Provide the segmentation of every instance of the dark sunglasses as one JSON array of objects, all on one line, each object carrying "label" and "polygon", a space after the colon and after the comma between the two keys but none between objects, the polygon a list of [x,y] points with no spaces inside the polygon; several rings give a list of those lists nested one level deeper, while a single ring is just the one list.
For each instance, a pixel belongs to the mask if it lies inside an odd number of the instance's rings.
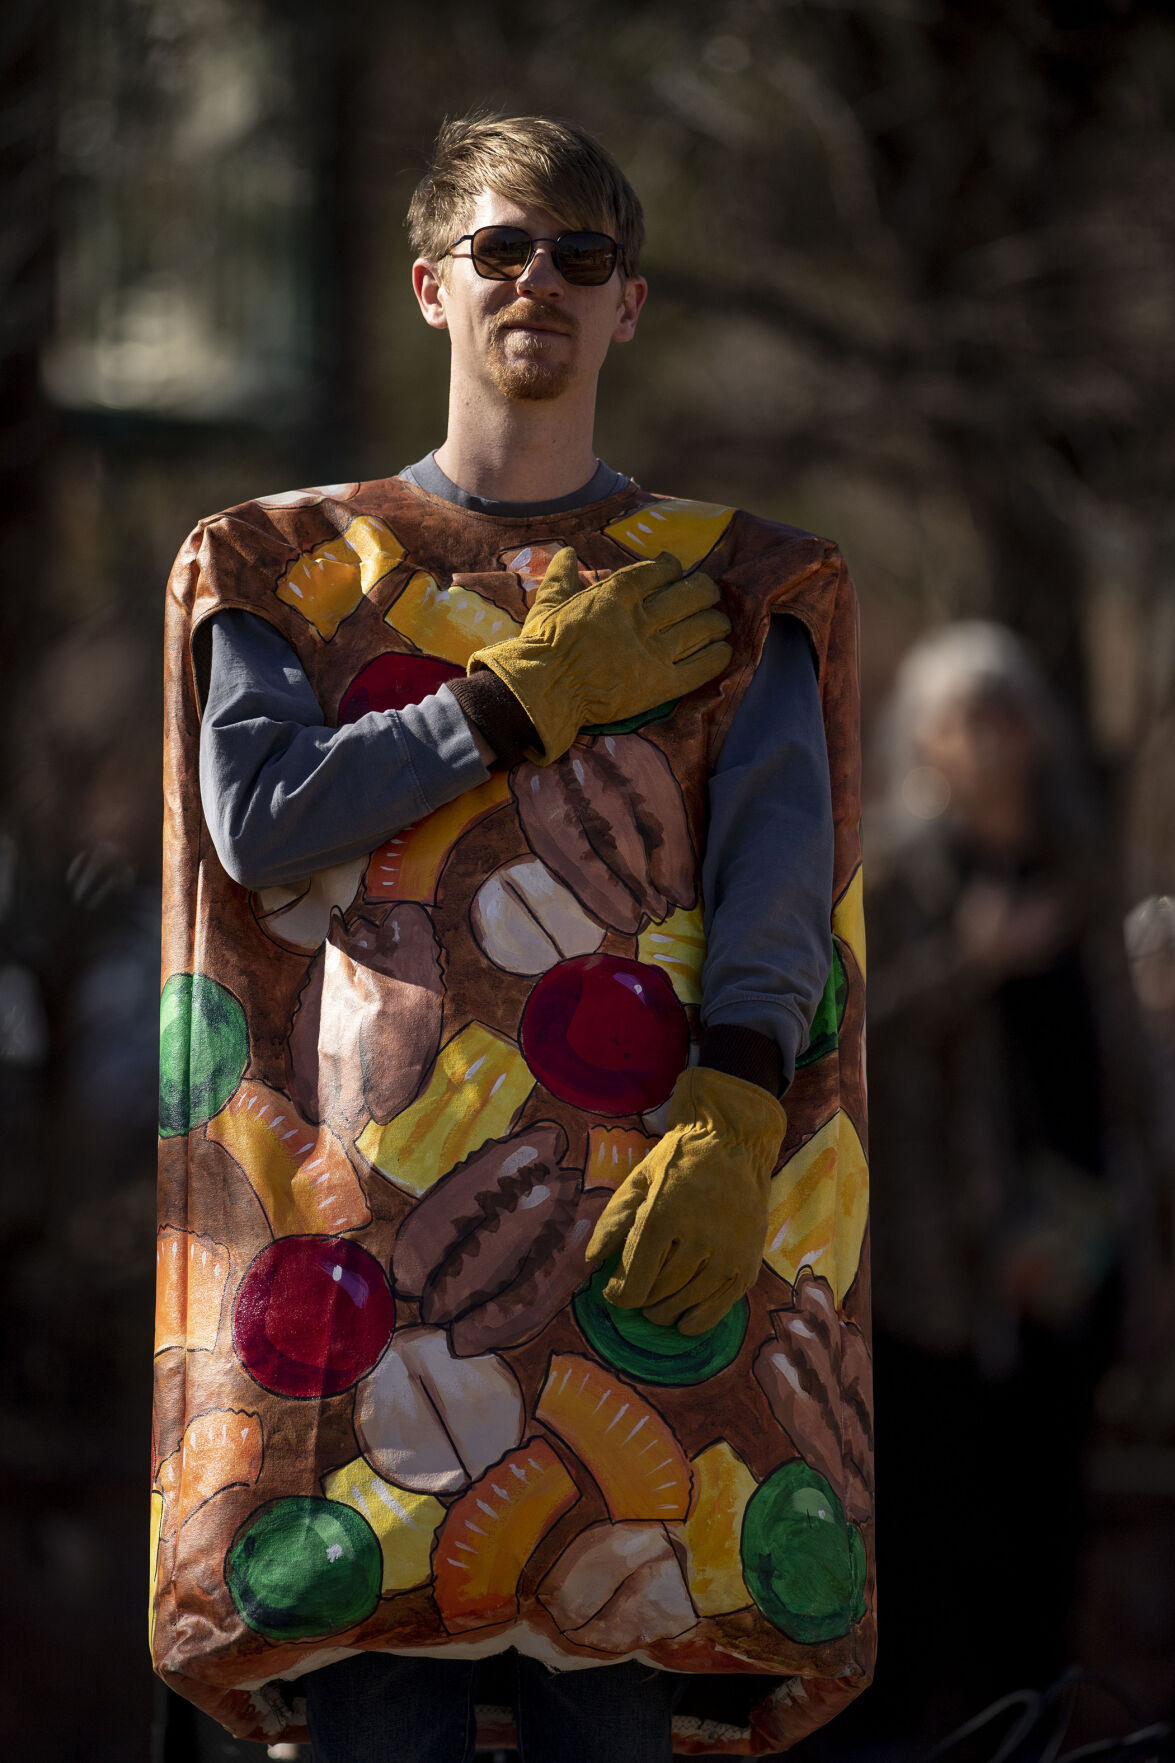
[{"label": "dark sunglasses", "polygon": [[468,241],[471,247],[469,256],[478,275],[490,280],[512,280],[523,274],[540,244],[549,244],[554,265],[564,280],[573,285],[590,286],[602,285],[609,280],[622,253],[618,242],[606,234],[592,231],[568,231],[555,238],[533,238],[518,226],[488,225],[460,238],[443,256],[455,256],[459,245]]}]

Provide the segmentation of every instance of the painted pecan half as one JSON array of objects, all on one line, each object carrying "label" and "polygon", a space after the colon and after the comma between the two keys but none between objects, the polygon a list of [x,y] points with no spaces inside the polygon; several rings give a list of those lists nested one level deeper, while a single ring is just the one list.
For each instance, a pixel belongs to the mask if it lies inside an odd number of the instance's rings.
[{"label": "painted pecan half", "polygon": [[840,1497],[848,1519],[858,1523],[872,1513],[873,1473],[872,1371],[867,1344],[860,1330],[840,1317],[831,1288],[824,1279],[803,1268],[795,1282],[792,1307],[771,1313],[777,1340],[765,1343],[754,1359],[754,1374],[766,1394],[776,1417],[806,1462],[824,1476]]},{"label": "painted pecan half", "polygon": [[543,768],[524,763],[510,777],[522,827],[532,850],[600,922],[628,935],[637,934],[647,923],[665,918],[674,907],[691,907],[696,901],[696,860],[680,788],[661,749],[637,734],[603,736],[585,744],[577,743],[559,760]]}]

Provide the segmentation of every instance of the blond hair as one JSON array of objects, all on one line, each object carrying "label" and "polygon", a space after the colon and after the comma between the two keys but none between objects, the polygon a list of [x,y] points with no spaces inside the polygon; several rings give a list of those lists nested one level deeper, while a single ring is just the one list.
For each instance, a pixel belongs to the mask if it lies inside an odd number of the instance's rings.
[{"label": "blond hair", "polygon": [[416,255],[436,264],[461,234],[479,195],[486,189],[548,210],[571,228],[606,230],[616,238],[622,250],[621,269],[628,277],[636,274],[645,231],[640,201],[612,156],[585,130],[571,122],[539,116],[504,117],[496,113],[475,112],[461,118],[445,120],[439,131],[430,164],[412,196],[406,222]]}]

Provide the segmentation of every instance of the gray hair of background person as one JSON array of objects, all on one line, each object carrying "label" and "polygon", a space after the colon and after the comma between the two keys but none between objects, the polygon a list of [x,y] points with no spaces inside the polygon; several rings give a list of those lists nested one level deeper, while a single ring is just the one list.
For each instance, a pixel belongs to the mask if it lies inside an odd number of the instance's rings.
[{"label": "gray hair of background person", "polygon": [[950,796],[943,779],[925,764],[921,745],[935,713],[953,704],[987,701],[1000,704],[1019,717],[1032,735],[1036,758],[1033,779],[1037,830],[1043,854],[1064,864],[1091,850],[1100,819],[1095,792],[1075,724],[1024,642],[1007,627],[988,621],[968,619],[926,632],[908,651],[897,670],[892,693],[882,711],[873,750],[874,789],[877,830],[884,844],[901,844],[924,833],[928,822],[949,817]]}]

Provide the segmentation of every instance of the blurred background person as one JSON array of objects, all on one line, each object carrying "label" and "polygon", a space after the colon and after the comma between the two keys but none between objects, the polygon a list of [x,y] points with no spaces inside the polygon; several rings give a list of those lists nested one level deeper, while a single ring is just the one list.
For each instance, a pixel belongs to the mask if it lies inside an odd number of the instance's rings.
[{"label": "blurred background person", "polygon": [[1138,1011],[1143,1072],[1150,1109],[1152,1178],[1145,1193],[1140,1238],[1127,1291],[1121,1355],[1098,1389],[1097,1410],[1102,1429],[1119,1446],[1144,1450],[1152,1462],[1168,1459],[1175,1440],[1175,1084],[1175,899],[1166,894],[1145,897],[1127,913],[1123,932],[1133,995]]},{"label": "blurred background person", "polygon": [[[1158,1105],[1157,1140],[1165,1170],[1175,1169],[1175,897],[1157,894],[1138,902],[1126,916],[1125,941],[1133,989],[1141,1014],[1145,1051],[1154,1095]],[[1169,1212],[1164,1223],[1170,1233],[1171,1221]]]},{"label": "blurred background person", "polygon": [[1069,724],[1024,645],[1006,628],[973,620],[929,633],[904,658],[882,721],[880,799],[867,848],[874,1252],[880,1527],[888,1638],[878,1701],[960,1718],[1000,1692],[1020,1685],[1045,1686],[1065,1664],[1081,1522],[1081,1467],[1094,1387],[1114,1352],[1117,1308],[1117,1206],[1107,1151],[1109,1045],[1119,1033],[1094,945],[1109,899],[1102,824]]}]

